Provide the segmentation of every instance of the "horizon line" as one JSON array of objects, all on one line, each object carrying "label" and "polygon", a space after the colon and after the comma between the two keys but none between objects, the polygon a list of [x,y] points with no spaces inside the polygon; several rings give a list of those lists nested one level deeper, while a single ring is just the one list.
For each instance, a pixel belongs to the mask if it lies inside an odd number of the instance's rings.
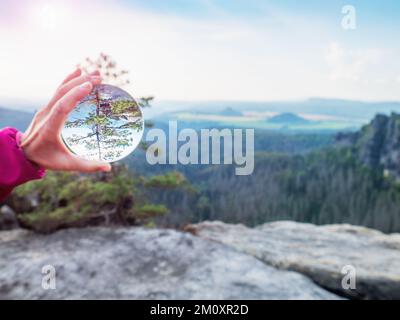
[{"label": "horizon line", "polygon": [[[264,103],[268,104],[273,103],[300,103],[309,102],[315,100],[326,101],[333,100],[341,102],[348,102],[370,104],[400,104],[400,100],[371,100],[353,99],[349,99],[336,97],[320,97],[316,96],[312,97],[293,99],[267,100],[246,100],[212,99],[200,99],[196,100],[180,99],[159,99],[155,98],[153,103],[177,103],[181,104],[188,103],[197,103],[201,104],[208,103],[223,103],[232,104],[243,103],[260,104]],[[29,102],[21,101],[12,99],[3,103],[0,98],[0,108],[7,109],[11,109],[24,112],[33,112],[46,103],[44,102],[37,102],[30,104]]]}]

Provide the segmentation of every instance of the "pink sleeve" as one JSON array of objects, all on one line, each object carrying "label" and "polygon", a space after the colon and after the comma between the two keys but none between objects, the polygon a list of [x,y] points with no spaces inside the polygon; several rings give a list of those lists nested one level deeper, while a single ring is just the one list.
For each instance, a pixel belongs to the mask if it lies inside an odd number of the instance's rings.
[{"label": "pink sleeve", "polygon": [[9,195],[13,188],[28,181],[43,178],[46,171],[28,160],[25,156],[23,151],[19,146],[19,141],[22,134],[17,130],[13,128],[6,128],[0,131],[0,201]]}]

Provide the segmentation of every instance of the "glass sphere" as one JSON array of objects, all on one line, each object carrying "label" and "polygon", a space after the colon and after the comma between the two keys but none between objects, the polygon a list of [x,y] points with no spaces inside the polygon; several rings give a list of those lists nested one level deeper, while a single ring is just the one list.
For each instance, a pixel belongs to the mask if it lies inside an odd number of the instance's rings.
[{"label": "glass sphere", "polygon": [[105,84],[102,84],[94,87],[91,93],[80,102],[70,114],[62,132],[62,137],[64,142],[71,152],[85,159],[92,160],[99,160],[109,162],[114,162],[123,158],[130,154],[139,144],[143,135],[144,125],[144,121],[141,110],[137,102],[125,91],[117,87]]}]

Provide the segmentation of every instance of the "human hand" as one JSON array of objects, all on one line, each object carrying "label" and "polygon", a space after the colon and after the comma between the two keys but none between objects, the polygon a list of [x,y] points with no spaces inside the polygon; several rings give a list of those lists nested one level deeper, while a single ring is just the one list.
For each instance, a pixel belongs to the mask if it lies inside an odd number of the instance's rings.
[{"label": "human hand", "polygon": [[102,80],[98,71],[92,73],[84,76],[79,68],[64,80],[47,106],[38,111],[30,125],[22,137],[20,145],[28,159],[45,169],[64,171],[93,172],[100,171],[110,171],[112,167],[108,163],[99,161],[87,160],[80,158],[69,151],[63,142],[61,136],[61,132],[67,119],[69,114],[81,100],[91,92],[94,85],[100,84]]}]

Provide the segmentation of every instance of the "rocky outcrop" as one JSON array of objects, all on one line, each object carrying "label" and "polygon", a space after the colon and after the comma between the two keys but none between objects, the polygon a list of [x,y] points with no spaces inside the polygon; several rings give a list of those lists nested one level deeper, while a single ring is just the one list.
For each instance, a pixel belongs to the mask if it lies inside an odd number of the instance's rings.
[{"label": "rocky outcrop", "polygon": [[4,206],[0,206],[0,230],[10,230],[18,228],[19,226],[15,212],[8,206],[6,205],[2,205]]},{"label": "rocky outcrop", "polygon": [[[62,230],[50,235],[38,235],[26,230],[17,230],[0,232],[0,299],[69,299],[108,298],[141,299],[335,299],[339,297],[318,286],[307,277],[296,272],[281,270],[260,261],[251,255],[236,250],[218,242],[208,240],[178,231],[140,228],[125,228],[113,229],[96,227],[96,228]],[[49,265],[55,268],[56,290],[46,290],[42,288],[42,281],[44,276],[41,272],[43,267]],[[243,227],[232,226],[233,230],[221,224],[211,224],[212,230],[216,231],[215,226],[223,227],[230,235],[232,230],[246,231]],[[50,273],[50,268],[42,270]],[[202,224],[203,233],[206,225]],[[261,245],[256,247],[261,252]],[[296,247],[296,237],[293,243]]]},{"label": "rocky outcrop", "polygon": [[353,147],[358,159],[363,164],[371,168],[376,169],[382,167],[386,172],[400,181],[400,114],[392,113],[390,116],[379,114],[375,116],[373,120],[359,131],[352,133],[339,133],[336,137],[337,145],[347,145]]},{"label": "rocky outcrop", "polygon": [[[0,299],[61,299],[82,298],[167,299],[334,299],[339,298],[333,292],[345,297],[367,299],[400,299],[400,234],[387,235],[367,228],[345,225],[316,226],[311,224],[282,221],[262,225],[254,228],[217,222],[206,222],[188,226],[187,230],[197,235],[171,230],[136,228],[92,228],[63,230],[50,235],[40,235],[22,229],[0,232]],[[43,290],[42,285],[42,268],[47,265],[55,266],[56,274],[56,290]],[[346,274],[355,271],[355,288],[342,286]]]},{"label": "rocky outcrop", "polygon": [[[268,265],[284,270],[292,270],[306,275],[321,286],[341,295],[353,298],[376,299],[400,299],[400,234],[387,235],[367,228],[347,225],[337,225],[317,226],[310,224],[283,221],[281,222],[267,223],[255,228],[248,228],[242,225],[233,225],[220,222],[206,222],[195,225],[190,225],[187,229],[201,237],[223,243],[240,251],[254,256]],[[345,289],[342,285],[343,275],[355,272],[355,289]]]}]

